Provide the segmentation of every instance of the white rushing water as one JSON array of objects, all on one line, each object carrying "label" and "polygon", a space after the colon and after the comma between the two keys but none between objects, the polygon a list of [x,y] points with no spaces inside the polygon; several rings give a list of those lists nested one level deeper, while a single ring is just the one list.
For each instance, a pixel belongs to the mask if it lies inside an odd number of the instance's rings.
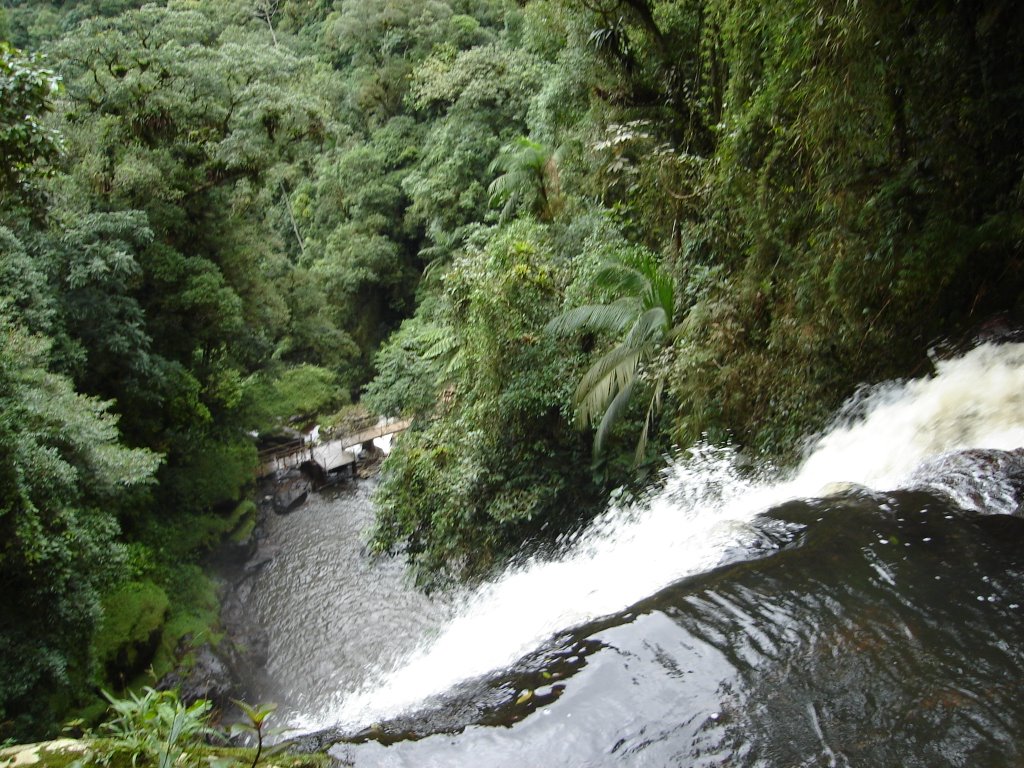
[{"label": "white rushing water", "polygon": [[663,485],[644,502],[607,511],[557,561],[531,562],[513,569],[468,597],[458,615],[408,657],[390,669],[382,669],[358,691],[341,691],[320,709],[299,719],[293,725],[304,731],[337,725],[355,729],[399,714],[463,681],[509,666],[550,639],[555,633],[624,609],[680,579],[715,567],[728,549],[742,544],[750,534],[749,522],[760,512],[791,499],[821,496],[832,483],[851,483],[882,491],[906,486],[920,463],[947,452],[972,448],[1009,449],[1024,446],[1024,344],[984,345],[958,359],[937,363],[935,376],[877,389],[862,402],[857,419],[836,425],[810,449],[803,465],[788,479],[750,479],[737,473],[731,452],[699,446],[673,462],[666,471]]}]

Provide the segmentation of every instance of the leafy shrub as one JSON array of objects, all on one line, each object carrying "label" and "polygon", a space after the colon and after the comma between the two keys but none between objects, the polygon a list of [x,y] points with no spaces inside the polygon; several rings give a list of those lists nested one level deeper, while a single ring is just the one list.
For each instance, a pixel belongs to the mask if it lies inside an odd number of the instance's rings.
[{"label": "leafy shrub", "polygon": [[187,706],[172,691],[157,691],[147,686],[140,696],[130,692],[127,699],[117,699],[105,693],[114,716],[102,728],[111,734],[116,746],[127,750],[132,755],[132,765],[151,765],[157,768],[173,768],[187,750],[201,743],[205,737],[215,733],[209,725],[210,701],[200,700]]},{"label": "leafy shrub", "polygon": [[335,408],[347,402],[348,398],[347,392],[340,387],[336,375],[327,369],[311,365],[302,365],[285,369],[276,375],[264,374],[257,377],[246,387],[244,409],[249,425],[261,431],[270,431],[281,426],[292,417],[310,417]]},{"label": "leafy shrub", "polygon": [[429,386],[435,391],[433,417],[418,420],[418,427],[402,436],[385,465],[377,497],[378,515],[374,541],[377,550],[401,550],[408,554],[422,582],[432,581],[443,570],[464,577],[480,577],[531,539],[552,535],[588,515],[601,492],[588,475],[567,473],[565,468],[590,463],[586,440],[562,419],[569,405],[579,360],[563,350],[542,328],[560,305],[564,274],[559,271],[542,226],[520,222],[495,233],[484,249],[460,257],[445,276],[442,294],[431,315],[405,325],[403,336],[417,335],[420,346],[431,338],[437,352],[406,372],[426,381],[407,381],[398,366],[388,370],[396,394],[423,409]]}]

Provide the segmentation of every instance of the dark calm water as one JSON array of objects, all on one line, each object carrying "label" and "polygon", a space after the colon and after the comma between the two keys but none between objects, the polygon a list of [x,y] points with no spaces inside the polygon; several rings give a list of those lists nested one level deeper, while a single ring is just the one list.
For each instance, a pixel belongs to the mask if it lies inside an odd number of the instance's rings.
[{"label": "dark calm water", "polygon": [[335,749],[358,765],[459,766],[1018,766],[1024,764],[1020,740],[1024,719],[1024,520],[966,513],[938,497],[916,491],[889,494],[850,494],[822,501],[796,502],[771,510],[752,524],[765,530],[757,555],[684,580],[617,614],[564,634],[512,668],[465,685],[454,697],[439,695],[420,715],[384,729],[385,740],[418,737],[384,746],[374,742]]},{"label": "dark calm water", "polygon": [[1008,345],[982,349],[942,367],[934,378],[879,390],[810,450],[807,463],[791,478],[741,473],[729,452],[702,448],[679,457],[645,499],[615,507],[552,561],[526,563],[477,591],[436,605],[404,587],[400,564],[367,560],[358,534],[373,514],[365,487],[316,500],[307,508],[275,522],[282,553],[261,575],[250,598],[274,636],[264,692],[285,700],[285,718],[356,766],[922,766],[1024,766],[1024,520],[1016,514],[1024,486],[1024,456],[1011,450],[1024,444],[1024,347]]}]

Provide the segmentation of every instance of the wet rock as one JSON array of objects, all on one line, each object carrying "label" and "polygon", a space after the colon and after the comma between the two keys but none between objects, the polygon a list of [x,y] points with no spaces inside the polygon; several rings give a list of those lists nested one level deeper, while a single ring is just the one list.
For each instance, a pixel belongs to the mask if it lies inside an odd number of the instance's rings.
[{"label": "wet rock", "polygon": [[249,560],[257,553],[257,540],[253,533],[249,532],[247,536],[238,540],[230,537],[221,544],[212,560],[225,563],[244,563]]},{"label": "wet rock", "polygon": [[965,330],[959,338],[940,340],[929,352],[929,356],[937,360],[945,360],[961,357],[982,344],[992,343],[999,344],[1024,342],[1024,328],[1011,313],[1002,312],[987,317],[979,323]]},{"label": "wet rock", "polygon": [[179,666],[159,681],[156,687],[160,690],[177,689],[181,700],[187,704],[203,699],[210,700],[217,709],[224,709],[231,706],[231,699],[238,695],[230,666],[220,653],[207,642],[195,648],[191,646],[192,638],[188,636],[182,640],[176,653],[179,657]]},{"label": "wet rock", "polygon": [[821,495],[826,497],[856,493],[870,492],[870,490],[864,486],[857,483],[842,481],[827,483],[821,490]]},{"label": "wet rock", "polygon": [[962,508],[985,514],[1010,514],[1021,515],[1024,504],[1024,448],[1011,450],[975,449],[952,452],[928,461],[916,469],[911,478],[912,486],[942,493]]},{"label": "wet rock", "polygon": [[128,583],[104,598],[104,621],[94,640],[97,658],[102,665],[108,680],[130,679],[144,671],[150,664],[159,646],[168,612],[169,598],[164,590],[151,581],[143,580]]},{"label": "wet rock", "polygon": [[[266,632],[260,628],[250,624],[233,632],[228,642],[226,640],[225,657],[234,680],[253,680],[264,673],[269,653],[269,640]],[[244,695],[235,697],[241,699]]]},{"label": "wet rock", "polygon": [[300,473],[310,481],[314,489],[318,489],[328,482],[328,478],[326,470],[318,463],[312,460],[308,460],[301,463],[299,467]]},{"label": "wet rock", "polygon": [[280,546],[261,539],[259,547],[251,559],[241,567],[228,574],[219,595],[221,607],[220,614],[220,623],[226,637],[222,643],[222,654],[236,681],[253,680],[263,672],[269,656],[269,637],[265,629],[252,618],[248,605],[254,581],[259,572],[279,554]]},{"label": "wet rock", "polygon": [[158,682],[157,688],[163,690],[177,689],[182,700],[189,703],[202,699],[210,700],[216,709],[227,712],[234,706],[231,700],[246,698],[239,681],[253,678],[254,673],[265,666],[269,650],[269,641],[265,632],[248,621],[235,587],[226,584],[221,595],[221,625],[225,632],[225,638],[215,646],[209,642],[195,645],[192,636],[184,637],[176,650],[177,667]]},{"label": "wet rock", "polygon": [[247,500],[240,503],[232,514],[232,528],[226,537],[221,543],[211,558],[211,563],[224,565],[244,563],[255,555],[258,546],[257,527],[259,510],[254,502]]},{"label": "wet rock", "polygon": [[280,553],[280,547],[273,545],[264,545],[257,548],[250,557],[243,565],[242,570],[247,576],[257,572],[271,562]]},{"label": "wet rock", "polygon": [[287,472],[281,477],[273,493],[272,503],[274,511],[280,514],[287,514],[297,509],[305,502],[313,488],[313,484],[309,477],[298,469],[294,469]]},{"label": "wet rock", "polygon": [[386,453],[371,440],[362,444],[356,471],[356,475],[360,478],[365,479],[374,475],[379,471],[381,464],[386,456]]}]

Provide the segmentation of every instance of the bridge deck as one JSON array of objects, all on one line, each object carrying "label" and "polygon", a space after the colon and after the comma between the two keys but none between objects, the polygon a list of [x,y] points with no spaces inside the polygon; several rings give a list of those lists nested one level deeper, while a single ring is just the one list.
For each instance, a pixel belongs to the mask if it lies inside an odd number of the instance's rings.
[{"label": "bridge deck", "polygon": [[297,466],[304,461],[311,460],[317,463],[324,471],[330,473],[357,462],[357,452],[351,449],[368,441],[402,432],[410,426],[411,420],[390,419],[381,421],[364,429],[324,443],[310,443],[303,440],[297,440],[260,453],[260,477]]}]

